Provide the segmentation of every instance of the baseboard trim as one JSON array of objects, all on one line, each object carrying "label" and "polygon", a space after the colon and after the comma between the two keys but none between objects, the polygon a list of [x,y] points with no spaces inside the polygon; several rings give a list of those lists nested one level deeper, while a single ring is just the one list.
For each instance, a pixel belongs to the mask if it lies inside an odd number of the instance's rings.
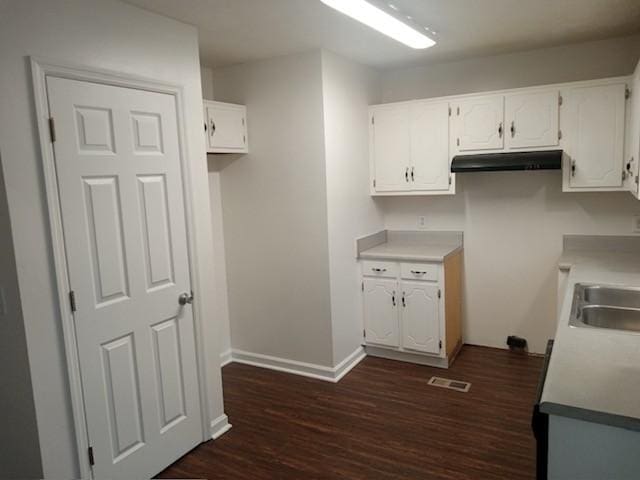
[{"label": "baseboard trim", "polygon": [[232,348],[230,361],[239,363],[307,377],[334,383],[338,382],[366,356],[363,348],[359,347],[336,366],[330,367],[260,354],[233,349]]},{"label": "baseboard trim", "polygon": [[211,422],[210,427],[210,434],[212,439],[214,440],[218,438],[231,429],[232,425],[228,422],[228,418],[226,414],[223,414]]},{"label": "baseboard trim", "polygon": [[227,349],[227,350],[221,353],[220,356],[220,366],[223,367],[228,364],[232,362],[232,351],[231,349]]}]

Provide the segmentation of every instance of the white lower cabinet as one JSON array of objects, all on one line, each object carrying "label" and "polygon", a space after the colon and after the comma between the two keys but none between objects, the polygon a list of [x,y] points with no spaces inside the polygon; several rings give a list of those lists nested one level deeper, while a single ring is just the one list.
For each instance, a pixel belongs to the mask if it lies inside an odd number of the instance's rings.
[{"label": "white lower cabinet", "polygon": [[430,284],[425,282],[401,281],[400,286],[401,295],[400,314],[402,329],[402,348],[433,354],[439,354],[441,349],[440,326],[440,320],[439,316],[441,290],[437,284]]},{"label": "white lower cabinet", "polygon": [[363,281],[364,299],[365,329],[368,341],[374,344],[388,346],[397,346],[399,339],[399,332],[397,302],[397,292],[398,288],[397,281],[383,278],[368,278]]},{"label": "white lower cabinet", "polygon": [[411,263],[382,261],[362,261],[362,279],[364,326],[364,339],[368,354],[442,367],[447,367],[456,355],[462,343],[461,330],[461,275],[462,253],[458,252],[439,263]]}]

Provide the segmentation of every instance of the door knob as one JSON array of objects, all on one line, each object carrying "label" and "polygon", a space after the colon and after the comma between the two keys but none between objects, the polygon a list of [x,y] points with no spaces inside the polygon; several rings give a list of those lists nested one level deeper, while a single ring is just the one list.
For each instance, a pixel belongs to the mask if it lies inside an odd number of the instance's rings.
[{"label": "door knob", "polygon": [[179,305],[183,306],[187,304],[192,304],[193,300],[193,293],[189,293],[183,292],[185,293],[180,294],[178,300]]}]

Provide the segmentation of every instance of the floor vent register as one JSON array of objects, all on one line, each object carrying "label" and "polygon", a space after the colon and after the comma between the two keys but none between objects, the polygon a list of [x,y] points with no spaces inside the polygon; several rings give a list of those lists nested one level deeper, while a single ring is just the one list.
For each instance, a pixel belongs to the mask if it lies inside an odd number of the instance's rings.
[{"label": "floor vent register", "polygon": [[471,386],[471,383],[467,382],[452,380],[444,378],[433,376],[428,382],[428,384],[433,386],[450,389],[465,393],[468,392]]}]

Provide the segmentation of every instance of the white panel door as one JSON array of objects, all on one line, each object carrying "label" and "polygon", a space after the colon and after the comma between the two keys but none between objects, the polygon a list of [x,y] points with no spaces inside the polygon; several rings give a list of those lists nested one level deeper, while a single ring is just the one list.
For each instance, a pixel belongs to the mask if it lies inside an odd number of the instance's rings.
[{"label": "white panel door", "polygon": [[380,192],[391,191],[403,191],[411,189],[410,179],[411,149],[410,106],[406,103],[380,106],[371,110],[371,151],[376,185],[375,190]]},{"label": "white panel door", "polygon": [[507,95],[505,101],[505,114],[507,130],[506,135],[506,146],[513,149],[522,148],[530,148],[555,146],[559,144],[558,126],[559,120],[559,94],[558,90]]},{"label": "white panel door", "polygon": [[502,149],[504,145],[504,97],[499,95],[466,98],[456,102],[457,148],[460,151],[489,150]]},{"label": "white panel door", "polygon": [[430,284],[423,282],[401,282],[401,305],[400,314],[402,325],[402,348],[435,354],[440,353],[440,330],[439,301],[438,294],[439,288],[437,284]]},{"label": "white panel door", "polygon": [[219,102],[205,102],[205,109],[207,122],[206,127],[209,151],[217,152],[234,151],[242,152],[246,150],[246,108],[241,105],[228,104]]},{"label": "white panel door", "polygon": [[566,143],[570,162],[569,185],[576,188],[599,187],[620,187],[622,183],[625,117],[625,83],[597,86],[572,88],[567,95],[566,112],[567,132],[569,136]]},{"label": "white panel door", "polygon": [[412,190],[436,191],[449,189],[449,106],[448,102],[431,103],[427,102],[416,102],[411,105],[411,151],[412,165],[410,173]]},{"label": "white panel door", "polygon": [[399,347],[398,301],[397,282],[389,279],[367,278],[364,281],[364,313],[366,337],[366,342],[379,345]]},{"label": "white panel door", "polygon": [[190,450],[203,439],[196,360],[193,316],[190,305],[180,306],[177,299],[181,293],[191,291],[175,99],[170,95],[64,79],[47,77],[47,85],[51,114],[55,121],[57,136],[54,149],[70,282],[78,308],[74,315],[89,439],[94,451],[95,464],[93,470],[95,478],[150,478]]}]

